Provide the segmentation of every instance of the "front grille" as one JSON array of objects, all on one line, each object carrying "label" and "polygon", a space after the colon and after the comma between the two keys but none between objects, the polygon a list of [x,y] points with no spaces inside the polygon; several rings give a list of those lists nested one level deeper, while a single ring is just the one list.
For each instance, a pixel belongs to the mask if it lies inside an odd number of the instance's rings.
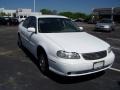
[{"label": "front grille", "polygon": [[104,26],[99,26],[102,28],[104,28]]},{"label": "front grille", "polygon": [[103,58],[107,56],[107,51],[99,51],[101,52],[88,53],[82,54],[83,58],[87,60],[94,60]]}]

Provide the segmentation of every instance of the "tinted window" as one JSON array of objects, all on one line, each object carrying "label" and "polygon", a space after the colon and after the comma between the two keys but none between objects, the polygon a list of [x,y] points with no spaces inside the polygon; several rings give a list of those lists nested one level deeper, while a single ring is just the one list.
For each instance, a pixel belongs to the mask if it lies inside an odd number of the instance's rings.
[{"label": "tinted window", "polygon": [[24,18],[27,18],[27,16],[24,16]]},{"label": "tinted window", "polygon": [[26,28],[28,28],[30,18],[29,17],[23,22],[23,26]]},{"label": "tinted window", "polygon": [[38,28],[39,32],[46,33],[52,33],[67,32],[80,32],[80,30],[78,28],[71,20],[63,18],[39,18],[38,21]]},{"label": "tinted window", "polygon": [[36,18],[34,17],[30,17],[29,23],[29,27],[33,27],[36,28]]},{"label": "tinted window", "polygon": [[23,16],[20,16],[20,18],[23,18]]},{"label": "tinted window", "polygon": [[36,28],[36,18],[32,16],[28,17],[23,23],[23,26],[26,28],[32,27]]}]

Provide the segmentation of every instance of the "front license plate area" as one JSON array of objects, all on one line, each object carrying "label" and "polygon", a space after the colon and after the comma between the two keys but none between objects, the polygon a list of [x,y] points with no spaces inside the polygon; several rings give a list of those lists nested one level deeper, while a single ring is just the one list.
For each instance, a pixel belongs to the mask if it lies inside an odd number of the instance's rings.
[{"label": "front license plate area", "polygon": [[93,69],[99,69],[103,67],[104,67],[104,61],[99,61],[101,62],[94,62],[93,67]]}]

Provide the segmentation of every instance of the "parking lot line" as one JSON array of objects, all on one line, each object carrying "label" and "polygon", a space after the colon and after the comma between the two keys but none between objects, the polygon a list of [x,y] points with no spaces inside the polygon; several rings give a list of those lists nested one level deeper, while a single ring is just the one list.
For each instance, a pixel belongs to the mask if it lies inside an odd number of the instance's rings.
[{"label": "parking lot line", "polygon": [[109,69],[117,72],[120,72],[120,70],[115,68],[110,67],[112,68]]},{"label": "parking lot line", "polygon": [[7,51],[5,52],[0,52],[0,55],[4,55],[9,54],[14,52],[12,51]]},{"label": "parking lot line", "polygon": [[120,41],[120,39],[116,38],[106,38],[110,40]]},{"label": "parking lot line", "polygon": [[116,47],[112,47],[112,49],[119,50],[120,50],[120,48]]},{"label": "parking lot line", "polygon": [[14,50],[4,51],[0,52],[0,55],[6,55],[19,51],[19,49]]}]

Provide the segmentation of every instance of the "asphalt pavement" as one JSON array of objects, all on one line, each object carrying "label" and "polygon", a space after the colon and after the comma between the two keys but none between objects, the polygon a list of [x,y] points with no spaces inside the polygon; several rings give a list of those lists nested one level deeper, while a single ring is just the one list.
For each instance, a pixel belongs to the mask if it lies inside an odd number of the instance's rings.
[{"label": "asphalt pavement", "polygon": [[85,29],[85,31],[102,39],[111,44],[113,50],[116,56],[115,62],[114,63],[112,67],[104,72],[102,72],[90,75],[78,77],[69,78],[60,76],[50,72],[47,76],[42,74],[37,64],[37,60],[25,49],[20,49],[17,45],[17,26],[10,26],[12,27],[4,26],[0,26],[0,90],[120,90],[120,27],[118,26],[115,31],[111,32],[99,32],[93,31],[94,27],[94,25],[90,24],[82,24]]}]

